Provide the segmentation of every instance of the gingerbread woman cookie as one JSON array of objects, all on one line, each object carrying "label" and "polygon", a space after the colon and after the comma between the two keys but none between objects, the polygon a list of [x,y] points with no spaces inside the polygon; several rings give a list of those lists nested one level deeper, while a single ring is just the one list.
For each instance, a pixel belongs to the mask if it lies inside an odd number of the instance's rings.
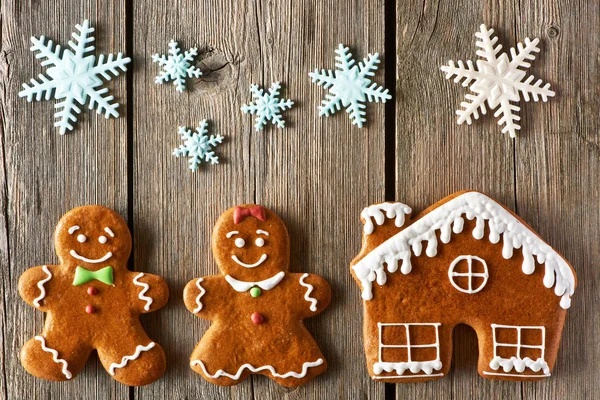
[{"label": "gingerbread woman cookie", "polygon": [[199,317],[210,320],[212,324],[194,350],[191,356],[191,368],[210,382],[220,385],[236,385],[253,373],[266,375],[284,387],[293,387],[303,385],[326,370],[327,364],[317,344],[305,327],[302,321],[323,311],[330,302],[331,291],[328,283],[320,276],[304,273],[289,273],[290,245],[286,227],[278,215],[263,207],[256,205],[243,205],[227,210],[218,220],[213,232],[212,249],[221,274],[195,279],[189,282],[184,291],[184,300],[188,309]]},{"label": "gingerbread woman cookie", "polygon": [[101,363],[113,378],[127,385],[138,386],[151,383],[162,375],[166,366],[166,358],[162,347],[147,336],[139,320],[139,315],[157,310],[166,304],[169,292],[165,281],[160,276],[127,270],[127,261],[131,252],[132,240],[128,227],[120,215],[105,207],[93,205],[74,208],[61,218],[55,232],[55,249],[60,261],[60,265],[47,265],[31,268],[22,275],[19,281],[19,293],[26,302],[47,314],[44,331],[27,342],[23,347],[20,354],[21,363],[29,373],[39,378],[56,381],[70,380],[80,372],[92,351],[97,350]]},{"label": "gingerbread woman cookie", "polygon": [[557,354],[566,313],[577,283],[575,272],[571,265],[513,212],[482,193],[467,190],[448,196],[415,216],[411,216],[411,208],[401,203],[383,203],[366,207],[360,216],[364,224],[362,251],[351,263],[351,273],[361,289],[364,309],[364,344],[369,374],[375,380],[393,383],[426,381],[448,376],[452,357],[452,331],[457,324],[467,324],[476,331],[479,345],[478,373],[484,378],[491,379],[525,381],[539,380],[550,376]]}]

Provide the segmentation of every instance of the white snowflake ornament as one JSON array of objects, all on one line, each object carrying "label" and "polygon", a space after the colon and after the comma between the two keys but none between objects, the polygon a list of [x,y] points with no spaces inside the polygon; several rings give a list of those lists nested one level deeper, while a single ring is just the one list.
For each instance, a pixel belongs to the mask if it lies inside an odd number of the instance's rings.
[{"label": "white snowflake ornament", "polygon": [[181,93],[185,90],[185,78],[201,77],[202,73],[199,68],[195,67],[192,63],[194,62],[194,58],[197,54],[197,48],[192,48],[181,54],[178,44],[175,40],[170,40],[169,45],[168,56],[155,54],[152,57],[153,62],[158,62],[163,69],[155,79],[155,84],[162,84],[172,79],[177,91]]},{"label": "white snowflake ornament", "polygon": [[260,89],[258,85],[252,85],[250,88],[254,102],[242,106],[241,109],[244,113],[256,114],[255,125],[255,130],[258,131],[262,130],[269,120],[280,128],[285,128],[285,122],[282,118],[281,111],[291,108],[294,103],[289,99],[283,100],[279,98],[281,86],[279,82],[274,82],[268,92],[264,93],[263,89]]},{"label": "white snowflake ornament", "polygon": [[446,80],[455,77],[454,82],[458,83],[462,81],[462,87],[470,86],[470,90],[476,94],[466,94],[466,100],[459,105],[463,108],[456,111],[458,124],[465,122],[472,125],[472,118],[479,119],[479,109],[484,116],[487,111],[485,103],[492,110],[498,108],[493,116],[500,117],[497,124],[504,125],[501,133],[509,133],[511,138],[516,138],[516,131],[520,129],[518,112],[521,107],[510,103],[519,101],[521,92],[524,101],[530,101],[531,97],[535,102],[541,98],[544,102],[555,94],[548,83],[543,86],[541,78],[533,84],[534,78],[531,74],[524,80],[526,72],[522,70],[530,67],[530,61],[535,59],[534,53],[541,51],[537,46],[539,39],[525,39],[525,45],[518,43],[516,48],[510,48],[511,60],[506,53],[499,54],[502,46],[496,45],[498,38],[491,35],[495,32],[482,24],[479,31],[475,35],[478,39],[475,45],[480,48],[476,53],[481,59],[476,61],[477,69],[471,60],[467,60],[467,68],[462,61],[458,61],[458,66],[451,60],[447,66],[442,66],[441,70],[446,73]]},{"label": "white snowflake ornament", "polygon": [[111,80],[111,74],[118,77],[120,70],[126,72],[126,66],[132,59],[123,57],[121,52],[116,55],[109,54],[106,61],[104,55],[100,55],[97,62],[95,55],[89,53],[95,50],[93,44],[95,37],[90,35],[94,32],[94,28],[90,27],[88,20],[84,20],[82,25],[75,25],[79,33],[73,32],[72,36],[74,40],[67,43],[72,50],[67,49],[61,52],[61,45],[54,46],[52,40],[47,40],[43,35],[39,39],[32,36],[31,41],[33,45],[30,50],[38,53],[35,58],[42,59],[41,66],[51,66],[46,70],[47,75],[39,74],[39,80],[31,79],[31,86],[23,83],[23,90],[19,92],[19,97],[26,97],[30,103],[35,97],[36,101],[55,99],[63,101],[56,104],[55,108],[63,108],[55,113],[57,120],[54,125],[60,128],[60,135],[65,134],[69,130],[73,130],[73,123],[77,121],[77,117],[81,110],[76,103],[83,105],[87,102],[89,109],[97,108],[97,113],[104,114],[106,118],[119,116],[117,109],[120,104],[112,102],[115,98],[111,95],[106,95],[108,88],[100,88],[103,84],[101,77],[108,81]]},{"label": "white snowflake ornament", "polygon": [[207,120],[203,120],[194,132],[184,127],[179,127],[178,133],[184,142],[184,144],[174,150],[172,154],[177,157],[189,157],[189,169],[195,172],[203,161],[212,164],[219,164],[218,156],[215,155],[213,150],[218,144],[222,143],[223,136],[217,135],[212,135],[208,136],[208,124]]},{"label": "white snowflake ornament", "polygon": [[331,94],[327,94],[319,109],[319,116],[328,116],[340,110],[342,106],[346,108],[346,112],[350,114],[352,124],[362,128],[365,121],[365,102],[380,102],[384,103],[392,97],[387,90],[368,79],[375,75],[379,61],[379,53],[369,54],[367,58],[355,65],[355,61],[347,48],[342,44],[338,45],[336,60],[336,71],[322,69],[320,72],[318,68],[309,74],[313,82],[329,90]]}]

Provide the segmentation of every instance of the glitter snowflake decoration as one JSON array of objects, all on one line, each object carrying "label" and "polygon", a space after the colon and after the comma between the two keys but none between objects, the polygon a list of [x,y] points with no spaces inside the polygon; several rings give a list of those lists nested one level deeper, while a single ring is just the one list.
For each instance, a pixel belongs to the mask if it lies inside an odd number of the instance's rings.
[{"label": "glitter snowflake decoration", "polygon": [[202,74],[200,69],[192,65],[194,58],[197,54],[197,48],[192,48],[181,54],[177,41],[171,40],[169,44],[168,56],[155,54],[152,57],[153,62],[158,62],[163,69],[155,79],[155,84],[162,84],[172,79],[177,91],[181,93],[185,90],[185,79],[194,77],[199,78]]},{"label": "glitter snowflake decoration", "polygon": [[52,40],[47,40],[43,35],[39,38],[31,37],[32,46],[30,50],[38,53],[35,58],[42,59],[41,65],[48,68],[45,75],[39,74],[39,80],[31,79],[31,86],[23,83],[23,90],[19,92],[19,97],[26,97],[30,103],[35,97],[36,101],[55,99],[61,101],[54,106],[61,111],[55,112],[55,127],[59,127],[61,136],[69,130],[73,130],[73,123],[77,121],[77,117],[81,110],[76,103],[83,105],[87,102],[89,109],[97,108],[97,113],[104,114],[106,118],[119,116],[117,109],[119,104],[113,102],[114,96],[106,95],[108,88],[100,88],[103,84],[101,77],[107,80],[111,80],[111,75],[118,76],[121,71],[126,71],[126,64],[130,62],[130,58],[123,58],[122,53],[118,53],[115,59],[114,54],[109,54],[106,60],[104,55],[100,55],[97,62],[95,55],[89,53],[95,50],[93,43],[95,39],[91,34],[95,31],[89,25],[89,21],[85,20],[82,25],[76,25],[77,32],[72,33],[73,41],[69,41],[68,45],[72,50],[67,49],[61,52],[61,46],[53,44]]},{"label": "glitter snowflake decoration", "polygon": [[499,108],[493,115],[500,118],[497,124],[504,125],[502,133],[508,132],[511,138],[516,137],[516,131],[520,129],[518,112],[520,107],[510,103],[520,101],[519,91],[525,101],[530,101],[530,95],[536,102],[541,98],[544,102],[555,94],[548,83],[542,87],[543,80],[539,79],[533,84],[534,78],[531,74],[524,80],[526,73],[523,69],[530,68],[530,61],[535,59],[534,53],[541,51],[537,46],[539,39],[525,39],[525,45],[518,43],[516,48],[510,48],[511,60],[506,53],[499,54],[502,46],[496,45],[498,38],[492,36],[494,31],[482,24],[479,31],[475,35],[478,39],[476,46],[481,48],[475,53],[482,58],[476,61],[477,69],[471,60],[467,60],[467,68],[462,61],[458,61],[458,66],[451,60],[447,66],[442,66],[441,70],[446,73],[446,79],[454,78],[454,82],[458,83],[462,81],[462,87],[470,86],[470,90],[476,94],[466,94],[465,100],[459,105],[463,108],[456,111],[458,124],[465,122],[470,125],[473,119],[479,119],[479,109],[484,116],[487,111],[485,103],[492,110]]},{"label": "glitter snowflake decoration", "polygon": [[391,97],[386,89],[372,82],[369,78],[375,75],[379,61],[379,54],[371,54],[356,66],[349,51],[342,43],[338,46],[336,60],[336,71],[322,69],[320,73],[318,68],[309,74],[313,81],[324,88],[329,90],[331,94],[327,94],[319,109],[319,116],[328,116],[340,110],[342,106],[346,108],[346,112],[350,114],[352,124],[362,128],[365,121],[365,102],[385,102]]},{"label": "glitter snowflake decoration", "polygon": [[211,135],[208,138],[208,125],[207,120],[203,120],[194,132],[184,127],[179,127],[178,133],[184,142],[184,144],[174,150],[173,155],[177,157],[189,157],[189,169],[195,172],[203,161],[218,165],[219,161],[213,150],[218,144],[222,143],[223,137],[219,135]]},{"label": "glitter snowflake decoration", "polygon": [[256,132],[262,130],[269,120],[280,128],[285,128],[285,122],[282,118],[281,111],[291,108],[294,103],[290,99],[284,100],[279,99],[281,86],[279,82],[274,82],[268,92],[264,93],[263,89],[260,89],[258,85],[252,85],[250,88],[254,102],[242,106],[241,109],[244,113],[256,114],[255,125]]}]

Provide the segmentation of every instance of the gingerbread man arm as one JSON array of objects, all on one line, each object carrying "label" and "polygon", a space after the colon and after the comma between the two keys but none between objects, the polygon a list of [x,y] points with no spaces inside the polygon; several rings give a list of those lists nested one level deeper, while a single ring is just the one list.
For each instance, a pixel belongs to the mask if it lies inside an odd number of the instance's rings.
[{"label": "gingerbread man arm", "polygon": [[134,309],[141,313],[147,313],[152,312],[161,308],[167,303],[169,296],[169,290],[165,280],[161,277],[153,274],[134,272],[130,274],[132,281],[133,288],[131,291],[132,295],[132,299],[131,299]]},{"label": "gingerbread man arm", "polygon": [[[197,316],[204,319],[210,320],[214,319],[219,308],[223,308],[227,302],[226,295],[226,282],[221,274],[193,279],[185,287],[183,295],[185,304],[188,310]],[[221,306],[217,306],[220,302]]]},{"label": "gingerbread man arm", "polygon": [[321,276],[312,274],[305,273],[303,274],[294,274],[294,277],[298,277],[298,283],[300,286],[299,293],[303,296],[297,299],[301,305],[300,310],[300,315],[304,318],[316,315],[323,311],[329,304],[331,300],[331,288],[328,282]]},{"label": "gingerbread man arm", "polygon": [[19,293],[25,302],[43,311],[47,310],[48,283],[54,276],[54,266],[49,266],[45,265],[31,268],[25,271],[21,276],[18,283],[18,287]]}]

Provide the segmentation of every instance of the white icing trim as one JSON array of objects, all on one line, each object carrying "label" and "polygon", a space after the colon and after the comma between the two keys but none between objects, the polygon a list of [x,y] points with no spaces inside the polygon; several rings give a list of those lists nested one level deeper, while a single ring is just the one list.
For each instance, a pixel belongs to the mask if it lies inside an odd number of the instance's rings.
[{"label": "white icing trim", "polygon": [[[425,372],[426,376],[438,376],[438,374],[432,375],[434,369],[439,371],[442,367],[440,356],[439,331],[439,327],[442,323],[378,323],[379,342],[378,353],[378,362],[373,364],[373,372],[378,375],[384,372],[390,372],[394,371],[399,375],[403,375],[407,369],[414,374],[421,372]],[[436,338],[436,342],[431,344],[423,344],[417,345],[411,344],[410,326],[429,326],[435,328]],[[405,327],[406,344],[384,344],[382,341],[382,328],[386,326],[401,326]],[[382,348],[406,348],[407,358],[407,362],[386,362],[382,361]],[[436,357],[434,360],[422,361],[413,361],[411,351],[414,348],[436,348]],[[405,377],[410,378],[414,377],[414,375]],[[385,379],[389,377],[381,377]]]},{"label": "white icing trim", "polygon": [[80,229],[80,226],[76,225],[73,226],[68,229],[68,232],[70,235],[74,233],[75,231]]},{"label": "white icing trim", "polygon": [[[479,257],[470,255],[460,255],[451,264],[448,271],[448,275],[450,282],[454,288],[461,292],[469,294],[473,294],[477,293],[483,289],[487,283],[489,276],[488,268],[485,260]],[[468,264],[468,272],[466,273],[453,272],[455,267],[461,260],[467,260]],[[484,266],[484,272],[480,273],[472,273],[472,261],[474,260],[479,261]],[[468,277],[468,290],[461,287],[455,282],[454,277]],[[472,289],[473,277],[479,277],[484,279],[480,286],[474,290]]]},{"label": "white icing trim", "polygon": [[70,255],[75,258],[88,263],[100,263],[105,261],[112,257],[112,252],[107,252],[102,258],[98,259],[89,259],[78,254],[75,250],[70,250]]},{"label": "white icing trim", "polygon": [[115,235],[111,229],[107,227],[106,228],[105,226],[104,231],[107,233],[112,237],[113,237],[114,239]]},{"label": "white icing trim", "polygon": [[[542,370],[545,375],[549,376],[550,372],[548,365],[544,359],[545,351],[545,326],[521,326],[509,325],[491,324],[493,337],[494,356],[489,365],[491,369],[496,370],[502,367],[505,373],[510,372],[514,367],[516,372],[522,373],[526,368],[530,368],[534,373]],[[517,343],[501,343],[496,340],[496,329],[515,329],[517,332]],[[522,330],[539,330],[541,333],[541,345],[526,345],[522,344]],[[542,352],[538,360],[533,360],[529,357],[521,358],[521,348],[538,349]],[[497,355],[497,347],[508,347],[515,348],[516,355],[509,358],[503,358]]]},{"label": "white icing trim", "polygon": [[[384,203],[372,205],[363,209],[361,216],[365,222],[363,230],[365,234],[370,235],[374,230],[374,225],[371,216],[379,226],[383,224],[386,218],[390,219],[395,217],[395,223],[396,227],[401,227],[405,221],[405,216],[412,212],[411,208],[402,203],[396,202],[395,203],[388,202]],[[382,211],[386,212],[385,217]]]},{"label": "white icing trim", "polygon": [[226,238],[230,238],[234,235],[239,234],[239,231],[232,231],[230,232],[229,232],[226,234]]},{"label": "white icing trim", "polygon": [[[431,375],[434,369],[438,371],[442,368],[442,364],[440,360],[432,360],[430,361],[421,361],[399,362],[378,362],[373,365],[374,373],[379,375],[383,372],[390,372],[394,371],[400,375],[404,374],[405,371],[408,370],[413,373],[424,372],[427,376]],[[405,377],[414,377],[408,375]],[[386,376],[381,378],[387,378]]]},{"label": "white icing trim", "polygon": [[282,271],[270,278],[257,282],[250,282],[240,281],[228,275],[225,276],[226,281],[232,286],[232,288],[238,292],[245,292],[253,287],[257,286],[264,290],[270,290],[276,286],[282,280],[285,275],[285,271]]},{"label": "white icing trim", "polygon": [[258,234],[263,234],[267,236],[269,236],[269,233],[267,231],[261,230],[260,229],[255,232]]},{"label": "white icing trim", "polygon": [[259,260],[256,263],[252,264],[247,264],[238,259],[237,256],[233,255],[231,257],[233,261],[237,263],[237,264],[246,268],[254,268],[259,266],[268,258],[267,254],[263,254]]},{"label": "white icing trim", "polygon": [[69,381],[72,377],[72,375],[68,368],[68,364],[66,360],[58,358],[58,352],[54,349],[50,348],[46,346],[45,338],[42,336],[35,336],[34,339],[41,342],[42,351],[50,353],[53,355],[53,361],[58,364],[63,364],[62,372]]},{"label": "white icing trim", "polygon": [[433,377],[444,376],[444,374],[442,373],[438,373],[434,374],[425,374],[407,375],[387,376],[375,376],[371,378],[374,379],[389,379],[408,378],[424,378],[422,377],[428,378]]},{"label": "white icing trim", "polygon": [[319,358],[316,362],[305,362],[302,367],[302,372],[298,373],[291,371],[284,374],[280,374],[276,372],[273,366],[267,365],[256,368],[249,364],[245,364],[240,367],[235,375],[230,374],[222,370],[218,370],[214,375],[208,373],[203,362],[199,360],[195,360],[191,362],[191,366],[200,365],[205,375],[213,379],[216,379],[224,376],[234,380],[239,380],[244,369],[247,369],[253,373],[257,373],[264,370],[268,370],[274,377],[283,379],[291,377],[297,378],[301,378],[305,377],[308,371],[308,368],[315,367],[323,364],[323,359]]},{"label": "white icing trim", "polygon": [[42,269],[47,275],[47,277],[41,280],[37,283],[37,287],[39,288],[41,293],[40,294],[37,298],[33,300],[33,304],[37,307],[40,307],[40,301],[45,298],[46,294],[45,287],[44,289],[44,284],[49,281],[52,277],[51,273],[46,265],[45,265],[41,267],[43,268]]},{"label": "white icing trim", "polygon": [[519,374],[501,373],[497,373],[493,372],[483,371],[484,376],[485,375],[500,376],[510,377],[527,378],[540,378],[552,376],[549,374],[536,375],[532,374]]},{"label": "white icing trim", "polygon": [[202,310],[203,306],[201,302],[201,297],[206,293],[205,289],[201,286],[201,282],[204,282],[203,278],[198,278],[196,282],[196,285],[200,291],[199,295],[195,299],[197,306],[193,311],[193,313],[197,313]]},{"label": "white icing trim", "polygon": [[155,346],[155,342],[151,342],[146,346],[138,345],[134,354],[132,355],[128,355],[124,356],[119,364],[115,363],[112,363],[109,368],[109,374],[113,377],[115,374],[115,369],[119,369],[124,367],[127,365],[128,361],[132,361],[137,359],[143,351],[144,352],[148,351]]},{"label": "white icing trim", "polygon": [[318,301],[313,297],[310,297],[310,293],[314,290],[313,286],[309,284],[304,282],[304,279],[310,275],[306,273],[305,272],[300,279],[300,285],[306,287],[307,289],[306,294],[305,292],[304,299],[312,304],[310,305],[309,309],[315,313],[317,310],[317,305]]},{"label": "white icing trim", "polygon": [[514,367],[515,371],[520,373],[524,372],[527,367],[534,372],[539,372],[541,369],[545,375],[550,376],[550,370],[545,360],[541,358],[534,360],[528,357],[523,358],[512,357],[508,359],[496,356],[491,360],[489,365],[493,370],[497,370],[501,367],[507,373],[511,371]]},{"label": "white icing trim", "polygon": [[149,296],[145,296],[145,294],[150,288],[150,287],[147,283],[141,282],[140,283],[139,279],[144,276],[144,273],[141,273],[134,277],[133,281],[134,285],[138,286],[143,287],[143,289],[139,294],[138,296],[140,300],[146,301],[146,305],[144,306],[144,310],[148,311],[149,310],[152,303],[153,303],[153,299]]},{"label": "white icing trim", "polygon": [[398,261],[402,259],[401,270],[402,274],[409,274],[412,268],[410,260],[413,253],[417,257],[421,255],[423,241],[427,241],[426,255],[433,258],[437,253],[438,242],[436,232],[440,230],[440,238],[443,244],[450,241],[452,232],[457,234],[462,232],[464,222],[463,215],[468,219],[476,219],[476,226],[472,233],[475,239],[483,239],[486,220],[490,231],[489,239],[491,243],[498,243],[502,233],[504,243],[502,254],[505,259],[511,259],[514,249],[522,248],[523,260],[522,269],[525,274],[529,275],[533,273],[535,268],[534,256],[538,257],[537,262],[545,265],[544,287],[550,288],[555,285],[555,294],[561,297],[560,306],[565,309],[569,308],[571,303],[570,296],[574,293],[575,283],[574,274],[567,262],[547,244],[499,204],[485,195],[477,192],[467,192],[443,204],[422,217],[376,248],[352,267],[362,286],[362,299],[372,300],[372,282],[376,280],[380,286],[386,283],[385,263],[390,274],[398,269]]}]

